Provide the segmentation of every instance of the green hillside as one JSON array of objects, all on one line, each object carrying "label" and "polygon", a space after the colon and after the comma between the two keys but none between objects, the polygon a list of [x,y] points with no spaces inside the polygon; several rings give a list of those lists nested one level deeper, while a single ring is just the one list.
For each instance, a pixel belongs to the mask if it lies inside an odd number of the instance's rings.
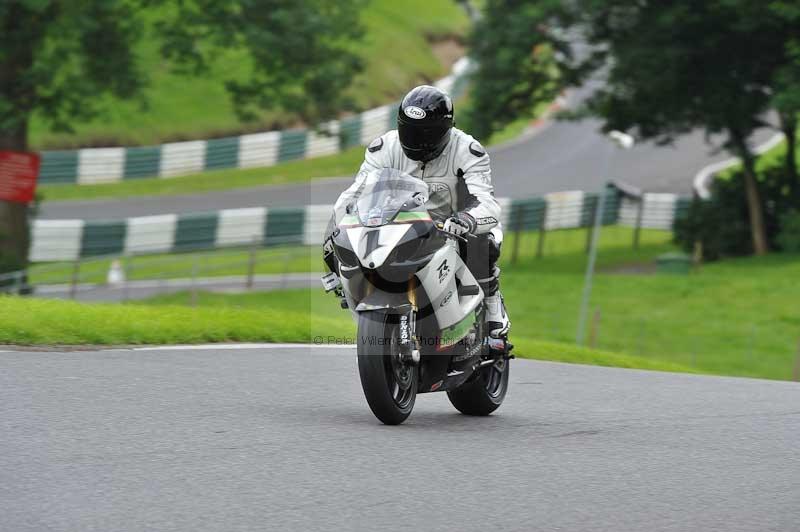
[{"label": "green hillside", "polygon": [[[32,122],[30,138],[33,149],[49,149],[120,145],[145,145],[170,141],[230,135],[243,132],[269,129],[296,123],[296,118],[277,109],[262,114],[256,122],[243,124],[238,119],[223,84],[223,79],[246,77],[249,69],[244,53],[234,50],[219,54],[206,78],[190,78],[172,73],[169,65],[161,59],[158,53],[160,42],[149,35],[141,41],[138,52],[150,79],[150,87],[145,91],[146,101],[120,101],[109,98],[103,103],[105,114],[88,123],[76,125],[74,134],[48,132],[46,125],[38,118]],[[460,37],[467,31],[468,20],[464,11],[454,0],[408,0],[401,2],[386,0],[371,0],[361,16],[366,32],[361,48],[366,70],[353,81],[351,93],[359,108],[364,109],[387,103],[401,96],[405,90],[417,83],[433,80],[446,74],[448,67],[436,51],[448,47],[432,44],[448,37]],[[158,12],[148,11],[146,22],[151,28]]]}]

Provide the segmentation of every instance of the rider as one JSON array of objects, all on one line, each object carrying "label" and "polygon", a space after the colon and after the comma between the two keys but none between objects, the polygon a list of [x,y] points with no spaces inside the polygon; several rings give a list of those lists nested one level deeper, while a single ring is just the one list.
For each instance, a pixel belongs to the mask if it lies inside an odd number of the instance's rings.
[{"label": "rider", "polygon": [[484,291],[487,327],[492,337],[507,337],[510,324],[499,289],[499,269],[496,264],[499,257],[503,234],[499,224],[501,208],[494,197],[489,158],[484,148],[473,137],[454,127],[454,115],[452,100],[446,93],[432,86],[422,85],[411,90],[403,99],[398,109],[397,128],[375,139],[367,148],[364,161],[352,185],[340,195],[334,206],[334,215],[337,222],[343,217],[348,206],[354,202],[364,185],[366,177],[371,171],[387,168],[393,168],[421,179],[429,185],[428,210],[434,218],[442,220],[444,231],[460,236],[470,233],[478,237],[470,247],[467,263]]}]

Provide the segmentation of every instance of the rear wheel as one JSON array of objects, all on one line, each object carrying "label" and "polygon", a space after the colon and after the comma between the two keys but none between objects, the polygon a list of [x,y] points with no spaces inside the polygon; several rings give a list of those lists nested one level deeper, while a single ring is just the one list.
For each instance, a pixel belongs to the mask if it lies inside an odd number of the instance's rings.
[{"label": "rear wheel", "polygon": [[448,391],[448,398],[455,408],[465,415],[487,416],[497,409],[502,403],[506,394],[508,387],[510,365],[508,360],[503,359],[498,361],[493,365],[478,370],[476,377],[454,390]]},{"label": "rear wheel", "polygon": [[367,402],[374,415],[384,424],[395,425],[402,423],[410,414],[414,406],[418,383],[418,367],[402,360],[398,342],[398,316],[381,312],[365,312],[359,314],[357,348],[360,379]]}]

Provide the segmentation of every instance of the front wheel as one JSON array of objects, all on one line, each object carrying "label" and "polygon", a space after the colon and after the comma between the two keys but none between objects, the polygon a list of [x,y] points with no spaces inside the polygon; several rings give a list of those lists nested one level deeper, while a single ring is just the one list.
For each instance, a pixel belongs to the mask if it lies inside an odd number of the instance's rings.
[{"label": "front wheel", "polygon": [[399,348],[398,337],[399,327],[397,315],[374,311],[359,313],[357,353],[360,378],[363,390],[370,409],[381,422],[388,425],[396,425],[402,423],[410,414],[415,403],[418,381],[418,367],[403,361]]},{"label": "front wheel", "polygon": [[475,378],[455,389],[447,392],[451,404],[463,414],[478,416],[487,416],[497,409],[502,403],[507,392],[509,379],[509,360],[503,359],[490,366],[478,370],[478,374]]}]

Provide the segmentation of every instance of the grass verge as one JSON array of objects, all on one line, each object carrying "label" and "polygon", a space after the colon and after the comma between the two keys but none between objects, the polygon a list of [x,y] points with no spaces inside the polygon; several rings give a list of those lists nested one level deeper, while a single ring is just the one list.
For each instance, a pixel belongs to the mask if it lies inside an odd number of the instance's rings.
[{"label": "grass verge", "polygon": [[[686,276],[653,274],[653,257],[672,248],[668,232],[645,231],[639,251],[630,248],[630,229],[606,228],[602,235],[598,269],[591,301],[590,350],[573,346],[586,261],[584,231],[548,233],[543,258],[535,258],[535,235],[523,235],[516,264],[509,264],[511,239],[505,243],[502,286],[513,323],[513,336],[520,356],[568,362],[790,380],[799,357],[800,321],[796,308],[800,295],[800,255],[781,254],[758,258],[745,258],[704,265]],[[262,341],[308,341],[318,335],[333,335],[332,342],[355,335],[349,314],[340,310],[335,299],[315,289],[261,293],[231,294],[200,293],[196,299],[197,308],[187,307],[191,297],[185,293],[162,296],[134,305],[86,305],[5,298],[0,304],[0,341],[15,343],[134,343],[239,340]],[[211,321],[208,312],[219,313],[220,319]]]},{"label": "grass verge", "polygon": [[[657,255],[673,249],[668,232],[645,231],[639,251],[631,249],[629,229],[619,228],[604,229],[592,297],[588,338],[595,351],[619,355],[612,365],[626,365],[627,357],[633,357],[632,367],[644,367],[642,360],[659,367],[689,368],[704,373],[790,380],[798,363],[800,325],[795,303],[800,299],[800,255],[772,255],[761,258],[745,258],[703,265],[687,276],[655,274],[654,260]],[[547,234],[544,258],[535,258],[536,236],[528,234],[521,241],[517,265],[509,263],[511,240],[505,243],[502,284],[520,352],[527,355],[526,338],[569,346],[574,343],[586,261],[584,231],[566,231]],[[244,308],[279,308],[333,318],[341,314],[334,299],[316,290],[222,296],[207,294],[199,298],[199,305],[232,305]],[[153,300],[154,304],[187,304],[190,296],[179,294]],[[584,352],[575,351],[568,355],[568,362]]]},{"label": "grass verge", "polygon": [[313,330],[334,330],[339,321],[304,313],[294,313],[281,309],[243,309],[231,307],[192,308],[175,305],[151,306],[141,305],[87,304],[64,301],[0,296],[0,343],[23,345],[112,345],[258,341],[269,342],[311,342]]},{"label": "grass verge", "polygon": [[[179,303],[188,294],[179,294],[140,305],[87,304],[71,302],[0,296],[0,343],[20,345],[112,345],[185,344],[215,342],[282,342],[317,343],[316,338],[325,338],[335,331],[337,335],[355,336],[354,325],[345,312],[332,317],[328,312],[321,315],[303,310],[297,301],[306,301],[304,291],[296,291],[292,294],[279,294],[284,304],[281,308],[270,308],[255,299],[204,293],[200,294],[200,308],[190,308]],[[574,363],[670,371],[692,371],[679,365],[551,342],[526,339],[517,339],[517,351],[521,357]]]}]

